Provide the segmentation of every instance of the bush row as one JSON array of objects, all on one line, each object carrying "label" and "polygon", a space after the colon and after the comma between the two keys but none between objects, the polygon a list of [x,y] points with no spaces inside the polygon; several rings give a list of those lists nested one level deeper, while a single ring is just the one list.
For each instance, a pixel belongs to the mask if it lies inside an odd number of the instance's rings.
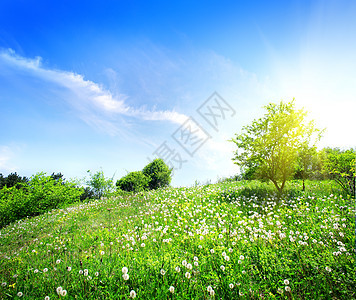
[{"label": "bush row", "polygon": [[50,210],[61,206],[79,201],[82,193],[83,195],[83,188],[78,188],[74,183],[62,181],[62,178],[54,179],[53,176],[47,176],[42,172],[31,177],[28,181],[19,183],[10,187],[4,186],[0,191],[0,228],[14,221],[27,217],[35,216],[46,212]]},{"label": "bush row", "polygon": [[120,189],[124,191],[133,192],[139,192],[144,191],[150,189],[157,189],[157,188],[169,186],[171,180],[171,176],[172,170],[166,165],[162,159],[156,159],[144,167],[142,171],[134,171],[129,173],[116,182],[116,186]]}]

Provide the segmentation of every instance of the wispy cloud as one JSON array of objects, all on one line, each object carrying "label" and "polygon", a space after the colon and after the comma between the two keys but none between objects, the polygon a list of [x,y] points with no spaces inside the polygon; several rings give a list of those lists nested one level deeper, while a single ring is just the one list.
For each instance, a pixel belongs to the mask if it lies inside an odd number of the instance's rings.
[{"label": "wispy cloud", "polygon": [[87,123],[106,130],[110,134],[116,135],[119,131],[111,120],[115,116],[126,116],[148,121],[167,121],[178,124],[182,124],[187,119],[186,115],[174,111],[166,110],[150,110],[143,107],[134,108],[126,103],[128,96],[122,94],[115,96],[101,85],[89,80],[84,79],[82,75],[71,72],[55,69],[45,68],[40,57],[33,58],[28,58],[17,55],[12,49],[0,51],[0,60],[9,67],[58,86],[65,89],[75,95],[70,100],[64,99],[74,108],[78,111],[81,118]]}]

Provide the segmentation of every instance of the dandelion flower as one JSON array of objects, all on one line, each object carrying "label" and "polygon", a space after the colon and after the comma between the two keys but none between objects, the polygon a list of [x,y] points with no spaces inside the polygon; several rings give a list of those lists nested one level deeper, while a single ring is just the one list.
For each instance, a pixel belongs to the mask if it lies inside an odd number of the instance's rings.
[{"label": "dandelion flower", "polygon": [[160,272],[163,277],[166,273],[167,272],[163,269],[161,269]]},{"label": "dandelion flower", "polygon": [[98,277],[99,276],[99,272],[95,272],[95,276]]},{"label": "dandelion flower", "polygon": [[290,284],[289,280],[285,279],[284,282],[285,285],[289,285]]},{"label": "dandelion flower", "polygon": [[208,285],[207,290],[209,293],[212,289],[212,287],[210,286],[209,287]]},{"label": "dandelion flower", "polygon": [[23,293],[22,292],[18,292],[17,295],[18,297],[22,297],[23,295]]},{"label": "dandelion flower", "polygon": [[175,286],[170,286],[169,291],[172,293],[174,293],[175,288],[173,287]]},{"label": "dandelion flower", "polygon": [[61,296],[65,297],[67,295],[67,291],[66,290],[62,290],[61,292]]},{"label": "dandelion flower", "polygon": [[186,278],[189,279],[191,278],[191,274],[188,272],[186,272],[185,275]]},{"label": "dandelion flower", "polygon": [[122,269],[122,273],[127,274],[128,272],[128,268],[127,267],[123,267]]},{"label": "dandelion flower", "polygon": [[180,272],[181,270],[179,266],[178,266],[175,268],[176,272]]},{"label": "dandelion flower", "polygon": [[83,270],[79,270],[79,273],[80,275],[83,274]]},{"label": "dandelion flower", "polygon": [[192,269],[192,265],[189,263],[186,265],[187,269],[191,270]]},{"label": "dandelion flower", "polygon": [[214,254],[215,250],[214,249],[210,249],[211,254]]},{"label": "dandelion flower", "polygon": [[291,292],[291,288],[289,286],[285,286],[285,291],[290,292]]},{"label": "dandelion flower", "polygon": [[105,251],[101,251],[100,254],[103,255],[105,254]]},{"label": "dandelion flower", "polygon": [[68,272],[69,272],[73,269],[71,267],[67,267]]},{"label": "dandelion flower", "polygon": [[122,275],[123,279],[127,281],[129,278],[129,274],[127,273],[125,273]]},{"label": "dandelion flower", "polygon": [[230,283],[229,286],[230,289],[233,289],[234,288],[234,284],[232,283]]},{"label": "dandelion flower", "polygon": [[220,268],[222,271],[225,271],[225,266],[221,265]]},{"label": "dandelion flower", "polygon": [[183,266],[187,266],[187,261],[185,260],[183,260],[182,263]]},{"label": "dandelion flower", "polygon": [[212,289],[210,292],[210,296],[214,296],[215,295],[215,291]]},{"label": "dandelion flower", "polygon": [[326,271],[331,272],[332,269],[331,268],[327,266],[326,268],[325,266]]},{"label": "dandelion flower", "polygon": [[45,300],[50,300],[50,298],[51,297],[47,296],[46,295]]}]

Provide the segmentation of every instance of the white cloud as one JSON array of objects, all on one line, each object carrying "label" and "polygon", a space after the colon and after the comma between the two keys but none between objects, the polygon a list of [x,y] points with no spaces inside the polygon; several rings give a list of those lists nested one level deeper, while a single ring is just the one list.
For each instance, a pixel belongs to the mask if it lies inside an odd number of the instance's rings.
[{"label": "white cloud", "polygon": [[110,134],[117,134],[120,130],[106,117],[119,115],[124,116],[138,118],[142,120],[153,121],[167,121],[178,124],[182,124],[188,117],[175,111],[163,110],[148,110],[142,107],[136,108],[130,106],[126,104],[127,96],[123,95],[113,96],[112,93],[93,81],[85,80],[82,75],[71,72],[46,68],[42,65],[40,56],[33,59],[22,57],[18,55],[12,50],[0,51],[0,60],[9,67],[20,71],[40,79],[54,84],[61,88],[65,88],[74,95],[67,102],[78,111],[81,118],[88,123],[104,129]]}]

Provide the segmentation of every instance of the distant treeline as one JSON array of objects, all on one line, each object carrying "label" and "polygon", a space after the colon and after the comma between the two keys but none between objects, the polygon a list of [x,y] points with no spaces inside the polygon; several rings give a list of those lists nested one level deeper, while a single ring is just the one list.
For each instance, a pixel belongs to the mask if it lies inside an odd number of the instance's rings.
[{"label": "distant treeline", "polygon": [[137,171],[129,173],[113,184],[113,178],[106,178],[102,170],[94,173],[88,171],[89,179],[75,180],[65,180],[63,173],[53,173],[49,176],[44,173],[37,173],[29,178],[19,175],[15,172],[4,177],[0,172],[0,228],[14,221],[27,217],[35,216],[60,207],[77,202],[87,200],[118,195],[123,193],[136,192],[168,186],[171,181],[171,174],[172,170],[160,159],[156,159],[150,163],[141,171]]}]

